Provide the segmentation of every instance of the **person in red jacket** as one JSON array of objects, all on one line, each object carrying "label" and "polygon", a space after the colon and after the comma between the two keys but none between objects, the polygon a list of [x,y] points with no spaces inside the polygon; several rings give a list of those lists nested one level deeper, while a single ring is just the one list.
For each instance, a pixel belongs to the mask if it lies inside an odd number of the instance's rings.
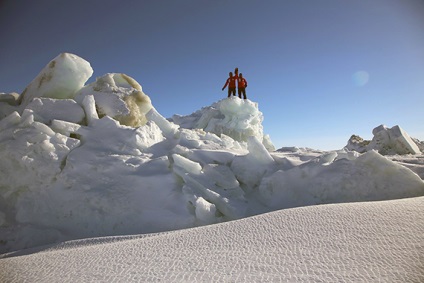
[{"label": "person in red jacket", "polygon": [[237,80],[238,92],[238,93],[239,98],[242,98],[241,96],[243,93],[243,97],[245,100],[246,98],[246,93],[245,89],[247,86],[247,81],[243,77],[242,73],[240,73]]},{"label": "person in red jacket", "polygon": [[231,97],[231,93],[234,96],[236,96],[236,83],[238,76],[233,76],[233,74],[231,71],[229,74],[229,77],[226,82],[222,89],[222,92],[228,85],[228,97]]}]

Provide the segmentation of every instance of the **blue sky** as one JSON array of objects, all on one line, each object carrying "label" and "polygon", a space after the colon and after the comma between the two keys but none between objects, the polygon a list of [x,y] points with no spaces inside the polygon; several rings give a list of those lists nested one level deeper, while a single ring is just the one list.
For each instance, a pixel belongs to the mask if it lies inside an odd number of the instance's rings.
[{"label": "blue sky", "polygon": [[329,0],[242,0],[116,1],[104,0],[42,1],[5,0],[0,2],[0,92],[21,92],[48,62],[62,52],[74,53],[90,62],[95,72],[89,82],[106,73],[122,72],[136,79],[151,98],[154,106],[165,118],[177,114],[189,114],[227,96],[225,91],[220,91],[229,73],[237,66],[248,81],[247,97],[258,104],[265,117],[263,124],[265,133],[269,134],[276,147],[297,146],[321,149],[338,149],[344,147],[352,133],[367,139],[372,139],[372,129],[381,124],[389,126],[399,125],[412,136],[424,141],[424,0],[361,0],[351,1]]}]

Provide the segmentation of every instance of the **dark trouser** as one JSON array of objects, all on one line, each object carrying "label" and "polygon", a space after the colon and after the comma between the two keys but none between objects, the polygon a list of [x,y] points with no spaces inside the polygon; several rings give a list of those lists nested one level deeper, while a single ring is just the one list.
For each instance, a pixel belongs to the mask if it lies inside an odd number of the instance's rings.
[{"label": "dark trouser", "polygon": [[236,95],[236,88],[234,87],[229,87],[228,90],[228,97],[232,96],[231,95],[232,93],[235,97]]},{"label": "dark trouser", "polygon": [[245,100],[246,98],[246,92],[244,87],[239,87],[238,90],[238,94],[239,98],[242,98],[241,96],[243,93],[243,97]]},{"label": "dark trouser", "polygon": [[233,94],[231,95],[236,96],[236,88],[230,87],[228,89],[228,97],[232,96],[230,95]]}]

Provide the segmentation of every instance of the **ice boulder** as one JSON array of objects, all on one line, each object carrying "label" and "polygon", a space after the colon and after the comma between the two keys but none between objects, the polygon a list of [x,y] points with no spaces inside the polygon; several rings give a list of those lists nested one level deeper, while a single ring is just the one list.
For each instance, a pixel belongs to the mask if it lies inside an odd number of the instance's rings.
[{"label": "ice boulder", "polygon": [[0,93],[0,119],[4,119],[3,118],[8,116],[13,112],[18,110],[17,107],[19,97],[19,93]]},{"label": "ice boulder", "polygon": [[345,149],[362,153],[373,150],[379,151],[378,152],[383,155],[394,155],[417,154],[421,154],[421,151],[418,145],[401,127],[397,125],[391,128],[389,128],[384,125],[381,125],[373,129],[373,133],[374,137],[371,141],[367,140],[363,140],[360,136],[352,135],[347,144]]},{"label": "ice boulder", "polygon": [[367,151],[367,146],[368,146],[370,142],[369,140],[365,140],[359,136],[355,135],[352,135],[349,140],[347,145],[345,148],[349,150],[354,151],[361,153],[363,153]]},{"label": "ice boulder", "polygon": [[205,107],[187,116],[174,115],[170,120],[184,128],[192,129],[197,128],[213,133],[219,136],[223,134],[230,137],[239,142],[247,142],[250,136],[254,136],[270,151],[276,150],[268,135],[264,135],[262,123],[263,119],[263,115],[258,108],[258,104],[247,99],[244,100],[237,97],[230,97],[219,101],[208,107]]},{"label": "ice boulder", "polygon": [[263,144],[261,144],[257,138],[252,136],[248,140],[248,148],[249,152],[247,155],[243,155],[235,157],[231,164],[231,169],[234,173],[238,180],[245,185],[250,189],[254,188],[258,186],[261,180],[267,171],[275,165],[274,159],[271,156]]},{"label": "ice boulder", "polygon": [[171,122],[170,122],[157,112],[155,108],[152,107],[146,114],[145,116],[147,120],[156,123],[162,132],[165,137],[169,138],[173,138],[176,134],[178,131],[178,126]]},{"label": "ice boulder", "polygon": [[35,97],[45,97],[62,99],[69,98],[73,98],[77,91],[81,89],[94,72],[89,63],[76,55],[68,53],[62,53],[47,64],[36,77],[25,89],[21,95],[19,101],[21,105],[21,112]]},{"label": "ice boulder", "polygon": [[195,211],[196,217],[199,221],[199,222],[208,224],[210,223],[214,223],[216,220],[216,212],[217,210],[215,205],[207,201],[204,198],[200,197],[196,199],[195,206]]},{"label": "ice boulder", "polygon": [[0,102],[2,103],[6,103],[12,106],[18,105],[17,104],[17,102],[19,98],[19,94],[14,92],[10,93],[0,93]]},{"label": "ice boulder", "polygon": [[75,102],[74,100],[70,99],[63,99],[41,98],[34,98],[28,105],[26,108],[32,110],[34,115],[34,119],[45,124],[50,124],[54,120],[61,120],[69,122],[78,124],[82,123],[85,118],[85,113],[82,107]]},{"label": "ice boulder", "polygon": [[380,125],[373,130],[373,134],[374,136],[367,148],[369,150],[373,149],[384,155],[405,154],[419,154],[421,153],[418,147],[415,143],[405,131],[400,127],[396,126],[389,128],[384,125]]},{"label": "ice boulder", "polygon": [[421,141],[415,138],[412,138],[411,136],[411,138],[418,147],[423,154],[424,152],[424,141]]},{"label": "ice boulder", "polygon": [[86,86],[79,91],[75,98],[76,101],[81,104],[87,95],[93,95],[95,101],[95,105],[100,118],[107,115],[117,120],[123,125],[138,127],[147,123],[146,115],[152,108],[151,100],[147,95],[143,93],[142,88],[138,82],[125,74],[119,73],[109,73],[96,79],[96,81]]}]

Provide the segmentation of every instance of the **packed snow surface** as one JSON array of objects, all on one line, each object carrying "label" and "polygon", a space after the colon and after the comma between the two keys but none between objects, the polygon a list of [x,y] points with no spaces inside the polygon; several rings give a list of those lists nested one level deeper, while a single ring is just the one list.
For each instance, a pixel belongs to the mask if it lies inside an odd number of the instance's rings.
[{"label": "packed snow surface", "polygon": [[190,229],[146,235],[96,238],[74,241],[18,252],[0,260],[0,282],[99,282],[389,282],[423,282],[424,275],[423,252],[424,218],[422,213],[424,209],[424,197],[399,200],[321,205],[282,210],[229,222]]},{"label": "packed snow surface", "polygon": [[[64,53],[51,61],[21,95],[0,93],[0,253],[82,238],[153,233],[226,222],[276,210],[310,205],[351,202],[375,201],[424,196],[424,159],[415,141],[398,127],[391,131],[383,127],[376,134],[375,150],[369,147],[362,153],[346,148],[330,152],[294,147],[275,150],[270,137],[263,132],[262,122],[264,118],[257,103],[235,97],[223,99],[188,116],[176,115],[169,119],[164,118],[154,107],[150,97],[144,93],[139,83],[125,74],[110,73],[98,78],[92,84],[84,85],[92,73],[90,64],[76,55]],[[381,147],[387,154],[400,149],[414,150],[407,155],[382,156]]]}]

